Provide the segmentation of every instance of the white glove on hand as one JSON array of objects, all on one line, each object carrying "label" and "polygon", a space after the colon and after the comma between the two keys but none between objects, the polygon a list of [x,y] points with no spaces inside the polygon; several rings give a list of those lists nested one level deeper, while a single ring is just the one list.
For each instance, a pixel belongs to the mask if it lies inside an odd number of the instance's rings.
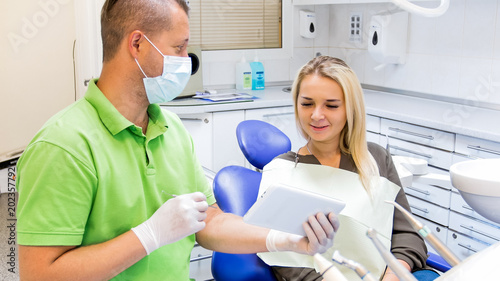
[{"label": "white glove on hand", "polygon": [[201,230],[205,227],[205,220],[207,216],[206,211],[208,207],[206,200],[206,196],[200,192],[195,193],[180,195],[167,201],[146,221],[132,229],[143,245],[148,255],[152,252],[160,247],[177,241]]},{"label": "white glove on hand", "polygon": [[306,238],[298,235],[286,233],[271,229],[266,238],[266,246],[269,252],[284,251],[292,251],[303,254],[312,255],[319,253],[323,253],[331,247],[332,247],[335,234],[339,226],[339,222],[337,217],[334,213],[330,213],[327,218],[323,213],[319,213],[314,216],[310,216],[307,222],[302,223],[307,236]]}]

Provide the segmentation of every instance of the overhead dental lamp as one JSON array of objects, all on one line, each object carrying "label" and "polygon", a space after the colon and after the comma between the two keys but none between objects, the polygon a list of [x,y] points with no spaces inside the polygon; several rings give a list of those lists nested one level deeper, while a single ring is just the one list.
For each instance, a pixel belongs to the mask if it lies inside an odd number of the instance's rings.
[{"label": "overhead dental lamp", "polygon": [[436,8],[424,8],[422,7],[409,2],[408,0],[391,0],[394,4],[407,11],[410,13],[419,15],[427,17],[437,17],[443,15],[447,10],[448,9],[450,0],[441,0],[441,1],[440,5]]}]

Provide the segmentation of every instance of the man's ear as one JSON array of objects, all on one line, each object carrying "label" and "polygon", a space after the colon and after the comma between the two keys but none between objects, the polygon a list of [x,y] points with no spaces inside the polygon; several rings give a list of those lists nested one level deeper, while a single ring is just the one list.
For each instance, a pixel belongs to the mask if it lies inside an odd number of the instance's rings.
[{"label": "man's ear", "polygon": [[137,30],[131,32],[128,37],[127,40],[127,45],[129,52],[134,59],[138,58],[140,53],[143,49],[141,45],[145,40],[144,35],[141,31]]}]

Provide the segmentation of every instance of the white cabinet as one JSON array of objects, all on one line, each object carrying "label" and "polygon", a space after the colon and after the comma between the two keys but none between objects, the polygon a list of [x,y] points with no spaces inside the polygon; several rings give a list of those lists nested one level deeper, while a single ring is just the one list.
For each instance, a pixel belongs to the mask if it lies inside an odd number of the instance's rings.
[{"label": "white cabinet", "polygon": [[212,129],[213,131],[212,113],[201,113],[199,114],[188,114],[178,115],[186,128],[191,135],[194,143],[195,151],[202,166],[214,171],[213,160],[213,136]]},{"label": "white cabinet", "polygon": [[197,281],[213,280],[213,275],[212,277],[211,271],[212,251],[206,249],[197,244],[196,244],[193,249],[191,253],[190,262],[190,278]]},{"label": "white cabinet", "polygon": [[448,232],[447,245],[453,253],[457,255],[457,256],[461,261],[472,255],[490,246],[490,244],[484,242],[479,240],[474,239],[466,235],[456,231],[449,230]]},{"label": "white cabinet", "polygon": [[195,150],[202,165],[207,168],[216,172],[222,168],[229,165],[237,165],[250,167],[239,147],[236,136],[236,129],[239,123],[245,120],[261,120],[269,123],[275,126],[285,133],[290,139],[292,143],[292,150],[296,151],[306,143],[305,139],[300,135],[295,124],[294,110],[292,106],[285,106],[283,107],[263,108],[257,109],[243,110],[223,111],[210,113],[190,114],[181,114],[179,115],[183,123],[192,136],[195,146]]},{"label": "white cabinet", "polygon": [[454,151],[455,141],[455,135],[451,133],[416,125],[398,121],[381,118],[381,135],[388,136],[389,147],[392,154],[414,157],[423,159],[433,166],[448,170],[452,163],[452,151]]},{"label": "white cabinet", "polygon": [[245,114],[243,110],[237,110],[235,111],[226,111],[213,113],[213,170],[218,171],[225,166],[234,165],[244,166],[245,158],[239,147],[236,136],[236,129],[239,123],[245,119]]},{"label": "white cabinet", "polygon": [[448,226],[449,218],[449,210],[440,206],[434,204],[409,195],[407,197],[412,213],[421,217],[427,219],[444,226]]},{"label": "white cabinet", "polygon": [[475,219],[455,212],[450,212],[450,221],[449,228],[464,234],[473,238],[487,243],[492,244],[496,243],[500,241],[500,228],[498,225],[488,224],[480,220]]},{"label": "white cabinet", "polygon": [[452,133],[407,123],[388,119],[381,119],[381,133],[390,137],[405,140],[423,145],[440,149],[447,151],[454,151],[455,139],[455,135]]},{"label": "white cabinet", "polygon": [[381,118],[373,115],[366,115],[366,130],[370,132],[377,133],[377,134],[380,133],[381,125]]},{"label": "white cabinet", "polygon": [[500,143],[482,139],[476,138],[471,137],[458,134],[456,140],[456,152],[463,155],[474,158],[500,158]]}]

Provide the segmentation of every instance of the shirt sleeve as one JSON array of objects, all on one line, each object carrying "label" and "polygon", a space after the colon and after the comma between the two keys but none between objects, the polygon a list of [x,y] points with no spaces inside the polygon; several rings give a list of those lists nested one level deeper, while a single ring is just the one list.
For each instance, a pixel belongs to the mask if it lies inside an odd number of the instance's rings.
[{"label": "shirt sleeve", "polygon": [[19,199],[17,212],[18,224],[18,244],[23,245],[58,246],[72,246],[81,244],[85,227],[91,208],[94,191],[93,190],[97,183],[97,178],[89,167],[65,150],[56,145],[42,141],[33,144],[25,151],[18,164],[18,180],[17,185],[19,193]]},{"label": "shirt sleeve", "polygon": [[[393,227],[391,251],[397,259],[403,260],[409,264],[413,271],[424,268],[426,267],[427,253],[427,249],[423,239],[413,228],[401,212],[395,209],[393,221]],[[400,191],[398,193],[395,201],[407,210],[411,212],[409,204],[403,189],[396,169],[391,156],[389,152],[378,145],[377,152],[373,154],[379,165],[380,175],[386,177],[388,180],[401,187]]]}]

